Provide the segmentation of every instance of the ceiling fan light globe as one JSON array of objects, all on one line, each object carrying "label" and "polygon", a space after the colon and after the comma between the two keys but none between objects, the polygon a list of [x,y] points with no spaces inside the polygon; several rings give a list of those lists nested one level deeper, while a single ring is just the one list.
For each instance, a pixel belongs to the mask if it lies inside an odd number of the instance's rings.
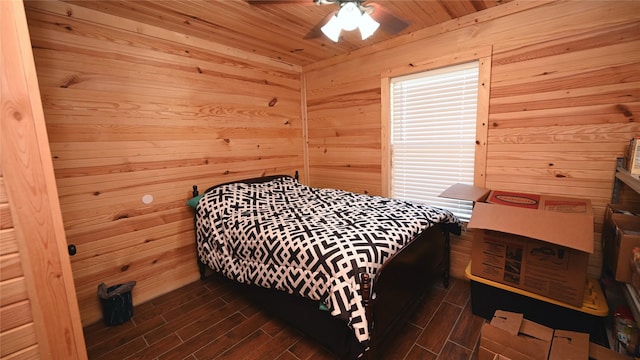
[{"label": "ceiling fan light globe", "polygon": [[368,14],[364,13],[360,20],[359,28],[361,35],[362,40],[364,40],[371,36],[379,27],[381,25],[376,21]]},{"label": "ceiling fan light globe", "polygon": [[336,16],[332,16],[328,22],[323,26],[321,27],[321,31],[330,39],[335,42],[338,42],[340,34],[342,29],[340,20]]},{"label": "ceiling fan light globe", "polygon": [[359,26],[362,16],[362,12],[354,2],[347,2],[342,5],[336,16],[339,20],[343,30],[350,31],[355,29]]}]

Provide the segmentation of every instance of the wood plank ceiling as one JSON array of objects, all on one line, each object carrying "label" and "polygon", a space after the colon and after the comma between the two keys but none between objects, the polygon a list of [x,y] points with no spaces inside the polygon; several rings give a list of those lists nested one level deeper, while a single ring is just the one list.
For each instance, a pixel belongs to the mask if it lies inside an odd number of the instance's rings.
[{"label": "wood plank ceiling", "polygon": [[363,41],[358,31],[342,32],[339,42],[335,43],[320,33],[319,29],[338,8],[336,4],[317,5],[311,0],[174,0],[152,1],[134,0],[92,1],[75,1],[68,2],[141,23],[155,26],[249,52],[299,66],[303,66],[384,41],[396,36],[410,33],[511,1],[507,0],[386,0],[366,1],[364,5],[375,5],[380,8],[379,14],[385,12],[409,24],[405,29],[395,34],[385,31],[385,23],[369,38]]}]

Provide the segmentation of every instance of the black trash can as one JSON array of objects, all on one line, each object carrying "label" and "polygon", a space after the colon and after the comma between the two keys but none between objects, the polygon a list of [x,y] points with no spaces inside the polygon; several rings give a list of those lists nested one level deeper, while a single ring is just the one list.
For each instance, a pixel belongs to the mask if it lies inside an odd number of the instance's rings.
[{"label": "black trash can", "polygon": [[112,326],[121,324],[128,321],[133,316],[132,289],[136,282],[129,282],[122,284],[118,284],[107,288],[105,284],[101,283],[98,288],[98,293],[101,302],[103,313],[103,320],[107,326]]}]

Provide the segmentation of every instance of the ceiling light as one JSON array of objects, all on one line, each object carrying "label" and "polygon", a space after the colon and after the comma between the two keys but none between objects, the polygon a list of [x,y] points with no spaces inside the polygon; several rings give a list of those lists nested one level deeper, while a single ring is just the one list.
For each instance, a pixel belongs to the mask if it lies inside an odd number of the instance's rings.
[{"label": "ceiling light", "polygon": [[359,28],[361,33],[361,37],[363,40],[369,37],[376,31],[380,24],[373,19],[369,14],[368,7],[361,7],[357,1],[341,2],[341,8],[321,29],[324,34],[334,42],[338,42],[341,30],[351,31]]},{"label": "ceiling light", "polygon": [[374,33],[380,25],[377,21],[375,21],[369,14],[365,13],[361,16],[359,27],[361,34],[362,41],[366,39]]},{"label": "ceiling light", "polygon": [[321,31],[330,39],[335,42],[338,42],[339,38],[342,28],[340,22],[340,20],[338,20],[337,16],[332,16],[330,20],[321,28]]},{"label": "ceiling light", "polygon": [[338,12],[336,16],[340,22],[342,29],[347,31],[351,31],[355,29],[359,26],[360,18],[362,17],[362,13],[356,4],[352,2],[348,2],[343,4],[341,8]]}]

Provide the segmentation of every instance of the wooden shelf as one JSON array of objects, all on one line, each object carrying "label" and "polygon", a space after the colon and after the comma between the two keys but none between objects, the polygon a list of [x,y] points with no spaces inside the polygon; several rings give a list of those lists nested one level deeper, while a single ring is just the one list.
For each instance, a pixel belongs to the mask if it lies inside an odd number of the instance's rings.
[{"label": "wooden shelf", "polygon": [[[622,167],[624,160],[623,158],[618,158],[617,161],[612,198],[612,203],[617,203],[619,199],[620,187],[624,184],[634,191],[640,194],[640,176],[631,174],[630,172]],[[631,284],[627,283],[623,283],[621,286],[624,297],[639,327],[640,327],[640,298]]]},{"label": "wooden shelf", "polygon": [[615,178],[621,181],[635,191],[640,193],[640,176],[631,174],[625,169],[619,166],[616,169]]}]

